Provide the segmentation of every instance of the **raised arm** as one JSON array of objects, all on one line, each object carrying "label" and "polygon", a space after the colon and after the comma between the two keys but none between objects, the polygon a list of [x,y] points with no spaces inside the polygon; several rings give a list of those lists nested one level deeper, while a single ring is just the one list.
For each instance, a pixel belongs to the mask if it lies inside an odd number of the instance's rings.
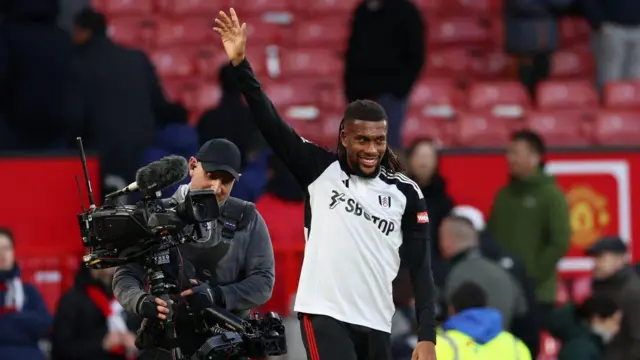
[{"label": "raised arm", "polygon": [[298,135],[280,116],[272,103],[262,89],[245,56],[246,44],[246,24],[240,25],[236,12],[231,8],[229,17],[222,10],[218,16],[214,30],[220,35],[223,45],[237,76],[240,88],[245,97],[254,120],[266,141],[275,153],[286,165],[302,185],[306,187],[318,177],[326,168],[330,164],[336,160],[336,155],[312,143]]}]

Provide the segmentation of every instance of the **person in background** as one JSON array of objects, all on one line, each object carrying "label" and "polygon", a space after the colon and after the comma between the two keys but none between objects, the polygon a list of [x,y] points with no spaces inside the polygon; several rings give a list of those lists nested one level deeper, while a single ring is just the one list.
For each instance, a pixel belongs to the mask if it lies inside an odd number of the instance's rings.
[{"label": "person in background", "polygon": [[442,254],[450,263],[450,270],[446,278],[444,293],[447,304],[451,304],[453,296],[462,284],[472,282],[481,288],[487,295],[487,305],[500,311],[504,328],[511,329],[512,320],[527,313],[527,305],[524,291],[510,274],[494,262],[485,258],[480,252],[478,246],[478,235],[470,222],[464,218],[449,216],[441,223],[440,242]]},{"label": "person in background", "polygon": [[82,133],[86,148],[100,153],[103,174],[121,176],[126,183],[132,182],[145,150],[154,143],[157,120],[161,118],[166,108],[166,100],[153,65],[145,53],[141,51],[117,45],[107,35],[107,23],[104,15],[87,8],[78,13],[74,20],[73,40],[76,45],[75,65],[81,76],[83,94],[85,98],[84,128]]},{"label": "person in background", "polygon": [[501,312],[488,306],[487,295],[480,286],[471,282],[467,282],[460,285],[453,294],[449,310],[451,316],[442,326],[442,331],[438,336],[436,342],[437,360],[460,360],[483,359],[518,360],[531,360],[531,354],[523,342],[509,332],[503,330]]},{"label": "person in background", "polygon": [[619,331],[622,317],[622,313],[616,302],[609,298],[603,297],[589,297],[582,305],[568,304],[553,311],[549,329],[551,334],[563,343],[556,360],[600,360],[604,358],[606,347]]},{"label": "person in background", "polygon": [[55,24],[58,8],[56,0],[1,0],[0,8],[0,150],[38,150],[61,149],[68,147],[69,138],[76,135],[81,126],[82,114],[78,78],[73,66],[73,47],[69,34]]},{"label": "person in background", "polygon": [[614,337],[607,348],[606,360],[640,360],[640,279],[633,268],[627,261],[627,245],[618,237],[606,237],[601,239],[586,251],[587,255],[594,257],[595,263],[592,286],[593,296],[611,298],[619,305],[623,315],[620,332]]},{"label": "person in background", "polygon": [[431,241],[432,267],[434,274],[434,280],[437,286],[442,287],[444,284],[444,276],[446,272],[446,265],[443,260],[438,244],[440,223],[450,212],[455,204],[446,191],[446,183],[444,179],[438,171],[438,156],[436,147],[434,142],[430,139],[423,138],[417,140],[411,144],[407,151],[408,165],[408,176],[417,183],[420,187],[426,201],[430,223]]},{"label": "person in background", "polygon": [[594,57],[596,61],[597,69],[598,84],[602,86],[608,81],[640,79],[640,28],[640,5],[637,1],[617,0],[583,0],[583,10],[593,30],[592,34],[594,42]]},{"label": "person in background", "polygon": [[346,54],[344,80],[346,97],[349,102],[361,99],[374,100],[383,106],[388,116],[388,142],[391,147],[397,149],[402,147],[401,131],[404,120],[408,100],[413,85],[418,78],[424,63],[425,53],[424,27],[422,17],[417,8],[409,0],[363,0],[352,15],[351,33]]},{"label": "person in background", "polygon": [[493,206],[488,222],[488,229],[495,237],[497,241],[506,251],[524,262],[528,275],[532,278],[535,285],[539,311],[543,328],[554,305],[556,296],[557,278],[556,265],[568,249],[571,233],[568,208],[565,196],[553,177],[545,173],[543,159],[546,149],[538,134],[525,130],[514,133],[508,148],[507,157],[510,173],[510,182],[499,190],[494,200]]},{"label": "person in background", "polygon": [[[158,121],[158,128],[154,144],[145,151],[140,166],[141,167],[169,155],[179,155],[187,159],[193,154],[197,152],[200,146],[198,136],[194,128],[188,124],[188,111],[182,104],[172,103],[167,105],[164,111]],[[163,194],[173,194],[177,189],[179,185],[188,184],[189,180],[187,176],[184,180],[174,185],[163,190]]]},{"label": "person in background", "polygon": [[51,360],[124,360],[136,354],[135,340],[136,336],[131,330],[137,330],[139,323],[131,313],[126,313],[114,298],[111,286],[115,268],[99,269],[90,269],[82,265],[76,276],[74,287],[67,292],[61,297],[54,319],[51,338],[52,351]]},{"label": "person in background", "polygon": [[483,215],[481,211],[474,207],[469,205],[460,205],[454,207],[451,213],[452,216],[464,218],[470,221],[479,236],[479,249],[481,254],[486,258],[496,263],[511,275],[524,291],[527,307],[527,312],[523,315],[515,318],[511,325],[511,332],[525,343],[529,349],[533,358],[537,358],[539,350],[540,336],[540,322],[538,316],[535,289],[532,279],[528,276],[525,266],[521,260],[506,253],[496,241],[492,234],[486,229],[486,223]]},{"label": "person in background", "polygon": [[51,325],[51,317],[41,296],[34,286],[23,283],[20,277],[20,271],[15,259],[15,239],[10,229],[0,227],[0,358],[4,360],[44,360],[45,356],[38,347],[38,342],[46,337]]},{"label": "person in background", "polygon": [[198,135],[202,144],[206,141],[219,138],[229,140],[238,146],[242,155],[242,166],[244,177],[235,186],[232,195],[246,201],[255,202],[263,192],[268,180],[265,174],[269,171],[267,160],[271,152],[265,151],[266,145],[264,139],[254,123],[250,112],[243,98],[239,88],[238,82],[231,66],[227,65],[220,67],[219,80],[222,90],[222,97],[218,106],[205,112],[198,121],[197,128]]}]

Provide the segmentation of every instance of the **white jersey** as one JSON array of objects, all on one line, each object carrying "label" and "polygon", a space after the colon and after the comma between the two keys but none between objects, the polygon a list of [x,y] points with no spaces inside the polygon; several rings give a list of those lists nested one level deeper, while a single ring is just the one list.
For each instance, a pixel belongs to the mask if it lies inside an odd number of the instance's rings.
[{"label": "white jersey", "polygon": [[429,264],[428,219],[424,198],[418,186],[404,175],[390,172],[382,166],[376,177],[357,177],[335,154],[300,137],[280,117],[272,104],[262,90],[246,60],[234,68],[241,88],[256,123],[266,141],[307,192],[305,214],[306,248],[295,306],[295,312],[328,316],[340,321],[389,333],[391,329],[391,320],[395,309],[392,296],[392,281],[396,278],[402,260],[409,268],[414,286],[414,294],[420,327],[419,340],[435,341],[434,305],[435,301],[433,279]]}]

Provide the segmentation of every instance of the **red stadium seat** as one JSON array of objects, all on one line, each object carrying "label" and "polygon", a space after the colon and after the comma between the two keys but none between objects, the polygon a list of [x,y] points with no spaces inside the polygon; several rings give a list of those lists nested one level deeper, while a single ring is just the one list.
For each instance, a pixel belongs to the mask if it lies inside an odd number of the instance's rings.
[{"label": "red stadium seat", "polygon": [[156,50],[151,53],[151,59],[160,77],[164,78],[171,77],[186,77],[192,75],[194,66],[192,62],[191,55],[183,49],[177,48],[172,48],[170,49],[160,49]]},{"label": "red stadium seat", "polygon": [[455,87],[455,83],[451,80],[443,79],[437,80],[419,80],[413,87],[409,104],[410,108],[414,109],[425,115],[450,118],[455,115],[456,108],[462,104],[463,100],[463,95],[461,91]]},{"label": "red stadium seat", "polygon": [[613,82],[609,82],[605,84],[603,92],[603,106],[610,109],[640,109],[640,81],[617,81]]},{"label": "red stadium seat", "polygon": [[337,146],[339,126],[341,121],[343,117],[343,112],[336,110],[321,113],[321,117],[320,119],[322,123],[321,132],[321,136],[318,140],[319,144],[328,148],[333,149]]},{"label": "red stadium seat", "polygon": [[300,13],[315,14],[323,13],[330,14],[333,16],[350,16],[358,5],[361,3],[361,0],[317,0],[313,1],[301,0],[290,0],[295,3],[296,12]]},{"label": "red stadium seat", "polygon": [[432,14],[439,13],[441,10],[443,6],[444,0],[415,0],[417,1],[412,1],[421,12],[425,14]]},{"label": "red stadium seat", "polygon": [[110,38],[121,45],[146,48],[150,47],[154,38],[155,24],[153,20],[148,17],[134,17],[128,16],[126,17],[113,17],[109,19],[108,31]]},{"label": "red stadium seat", "polygon": [[226,0],[157,0],[157,6],[159,11],[164,14],[171,15],[200,15],[198,16],[208,15],[211,17],[211,21],[213,21],[213,17],[228,4]]},{"label": "red stadium seat", "polygon": [[595,63],[590,50],[562,50],[554,53],[551,61],[550,78],[595,78]]},{"label": "red stadium seat", "polygon": [[448,14],[473,14],[471,15],[494,13],[499,13],[502,9],[502,0],[449,0],[447,1],[443,1],[439,11]]},{"label": "red stadium seat", "polygon": [[592,109],[597,108],[599,104],[598,95],[592,83],[586,80],[569,80],[565,81],[555,80],[549,80],[538,84],[536,97],[538,109],[575,109],[579,108],[585,110],[585,108]]},{"label": "red stadium seat", "polygon": [[259,17],[254,17],[245,19],[247,26],[247,35],[252,44],[262,45],[273,44],[282,44],[288,42],[291,36],[291,28],[286,25],[279,23],[270,21],[266,21]]},{"label": "red stadium seat", "polygon": [[280,52],[281,65],[284,76],[333,76],[336,74],[342,74],[343,62],[337,51],[331,49],[317,48],[303,49],[305,48],[299,48],[295,49],[290,49]]},{"label": "red stadium seat", "polygon": [[510,59],[508,55],[501,51],[490,51],[488,52],[474,52],[470,53],[469,68],[470,77],[479,80],[500,80],[508,78],[510,63]]},{"label": "red stadium seat", "polygon": [[197,90],[197,101],[195,105],[195,108],[202,111],[217,106],[222,96],[222,92],[220,87],[218,83],[203,83],[198,85]]},{"label": "red stadium seat", "polygon": [[295,23],[294,35],[296,46],[310,46],[345,49],[349,35],[349,23],[343,19],[336,18],[332,16],[305,19]]},{"label": "red stadium seat", "polygon": [[262,14],[266,12],[284,12],[290,10],[290,0],[256,0],[246,1],[238,1],[234,6],[235,10],[240,14]]},{"label": "red stadium seat", "polygon": [[102,0],[100,4],[100,9],[108,17],[116,15],[148,15],[152,13],[154,9],[154,5],[152,0]]},{"label": "red stadium seat", "polygon": [[490,21],[486,21],[477,17],[469,17],[458,16],[449,18],[431,17],[428,21],[428,43],[430,47],[449,46],[456,45],[460,46],[465,45],[486,45],[492,43],[492,29]]},{"label": "red stadium seat", "polygon": [[510,136],[515,122],[511,119],[497,117],[484,113],[462,113],[457,116],[457,143],[462,146],[467,147],[501,147],[506,146],[509,142]]},{"label": "red stadium seat", "polygon": [[54,313],[57,303],[62,291],[62,268],[60,258],[49,256],[30,256],[28,257],[23,257],[19,260],[22,273],[22,280],[26,283],[34,285],[38,290],[42,296],[45,303],[50,312]]},{"label": "red stadium seat", "polygon": [[573,47],[573,45],[588,42],[591,35],[591,27],[585,18],[581,17],[566,17],[561,19],[559,24],[560,36],[560,43],[563,48]]},{"label": "red stadium seat", "polygon": [[208,44],[212,42],[213,34],[211,28],[211,21],[206,17],[187,17],[176,19],[159,19],[157,23],[156,32],[156,46],[163,47],[179,45],[181,46],[188,45]]},{"label": "red stadium seat", "polygon": [[263,84],[264,90],[277,108],[284,109],[294,106],[299,108],[316,107],[318,112],[322,108],[326,108],[335,98],[334,89],[335,91],[335,84],[322,78],[301,78],[285,81],[268,81]]},{"label": "red stadium seat", "polygon": [[174,102],[181,103],[190,110],[194,110],[197,109],[198,99],[198,84],[189,78],[173,78],[171,79],[164,79],[162,83],[164,91],[168,98]]},{"label": "red stadium seat", "polygon": [[315,143],[318,143],[319,138],[322,131],[322,122],[318,119],[308,120],[294,119],[288,118],[286,114],[282,114],[284,118],[288,123],[296,132],[297,134],[306,139]]},{"label": "red stadium seat", "polygon": [[445,122],[452,122],[452,120],[435,117],[425,116],[418,112],[409,113],[403,124],[402,133],[402,140],[405,147],[409,146],[418,139],[427,138],[434,140],[439,145],[446,145],[450,143],[445,127]]},{"label": "red stadium seat", "polygon": [[528,94],[525,89],[519,82],[513,81],[503,81],[501,82],[487,82],[475,83],[470,86],[467,96],[467,104],[469,109],[475,111],[488,111],[495,116],[508,117],[522,117],[526,111],[531,107],[531,101]]},{"label": "red stadium seat", "polygon": [[601,111],[597,116],[595,124],[595,130],[594,135],[598,144],[603,145],[618,145],[635,146],[640,143],[640,112],[618,111]]},{"label": "red stadium seat", "polygon": [[526,118],[526,127],[531,130],[539,133],[547,145],[560,147],[565,146],[573,147],[582,146],[587,146],[592,144],[589,118],[585,116],[585,112],[573,110],[558,110],[554,111],[537,111],[529,113]]},{"label": "red stadium seat", "polygon": [[469,51],[463,47],[461,48],[454,48],[438,50],[429,53],[426,66],[426,75],[432,77],[453,77],[458,78],[466,76],[470,65],[470,60]]}]

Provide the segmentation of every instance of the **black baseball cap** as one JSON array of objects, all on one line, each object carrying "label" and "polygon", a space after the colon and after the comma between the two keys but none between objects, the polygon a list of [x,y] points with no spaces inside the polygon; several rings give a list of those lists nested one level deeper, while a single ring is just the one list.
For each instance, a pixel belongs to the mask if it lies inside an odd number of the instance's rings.
[{"label": "black baseball cap", "polygon": [[597,256],[602,253],[607,252],[621,254],[625,254],[627,251],[627,246],[620,237],[614,236],[607,236],[609,237],[604,237],[598,240],[596,243],[586,250],[586,254],[589,256]]},{"label": "black baseball cap", "polygon": [[241,154],[237,146],[228,140],[226,139],[212,139],[203,144],[196,155],[196,159],[201,163],[205,172],[225,171],[231,174],[237,180],[239,179],[241,168]]}]

